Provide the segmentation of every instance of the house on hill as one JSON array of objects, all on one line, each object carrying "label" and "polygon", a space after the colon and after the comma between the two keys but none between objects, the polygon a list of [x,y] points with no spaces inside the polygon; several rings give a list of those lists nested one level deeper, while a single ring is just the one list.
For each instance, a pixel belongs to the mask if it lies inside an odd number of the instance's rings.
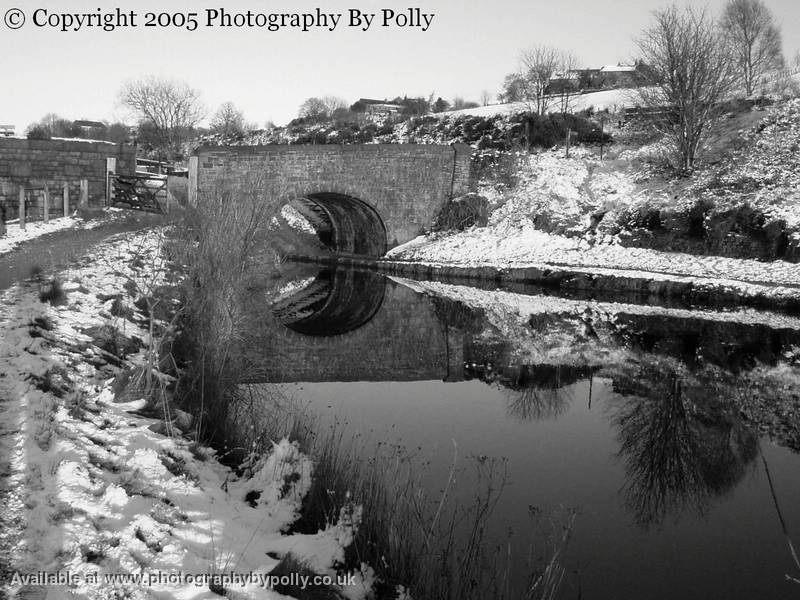
[{"label": "house on hill", "polygon": [[550,78],[547,93],[552,94],[558,94],[577,91],[581,89],[579,73],[577,69],[572,71],[555,73],[553,77]]},{"label": "house on hill", "polygon": [[637,65],[628,65],[620,63],[614,65],[605,65],[600,68],[596,79],[598,88],[636,87],[639,80],[637,76]]},{"label": "house on hill", "polygon": [[364,112],[368,115],[374,118],[379,117],[386,117],[400,112],[404,108],[402,105],[390,103],[385,100],[380,100],[364,98],[360,98],[351,108],[354,112]]},{"label": "house on hill", "polygon": [[15,137],[15,125],[0,125],[0,137]]},{"label": "house on hill", "polygon": [[107,126],[102,122],[87,120],[75,120],[72,127],[80,129],[81,133],[81,137],[88,139],[93,139],[106,130]]},{"label": "house on hill", "polygon": [[557,73],[550,80],[550,93],[561,93],[565,91],[590,90],[599,90],[613,88],[622,88],[637,87],[644,84],[646,67],[643,63],[639,62],[632,65],[622,63],[605,65],[598,68],[585,68],[572,70],[566,73]]}]

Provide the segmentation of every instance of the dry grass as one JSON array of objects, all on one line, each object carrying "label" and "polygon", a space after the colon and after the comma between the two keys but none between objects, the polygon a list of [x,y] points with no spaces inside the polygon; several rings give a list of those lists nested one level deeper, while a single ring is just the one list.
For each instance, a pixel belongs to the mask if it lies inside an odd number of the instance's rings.
[{"label": "dry grass", "polygon": [[178,388],[179,398],[189,411],[200,417],[197,436],[223,449],[235,435],[236,421],[228,414],[239,383],[246,376],[244,363],[241,359],[242,334],[248,327],[248,316],[242,306],[247,293],[248,272],[264,249],[269,235],[269,222],[274,213],[279,194],[275,194],[275,186],[257,178],[233,180],[222,178],[214,194],[200,203],[195,212],[187,213],[185,223],[172,243],[170,251],[178,263],[183,265],[185,276],[182,294],[183,305],[179,326],[183,334],[173,347],[178,364],[183,369]]}]

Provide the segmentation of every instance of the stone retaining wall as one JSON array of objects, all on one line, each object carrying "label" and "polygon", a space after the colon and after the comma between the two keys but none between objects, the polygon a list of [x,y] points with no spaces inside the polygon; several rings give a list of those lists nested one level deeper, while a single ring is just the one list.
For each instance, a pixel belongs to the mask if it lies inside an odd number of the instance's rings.
[{"label": "stone retaining wall", "polygon": [[61,210],[63,184],[68,183],[70,208],[76,207],[80,197],[80,180],[88,180],[88,204],[99,207],[105,203],[107,158],[116,158],[116,173],[132,175],[135,171],[136,147],[130,144],[118,144],[96,141],[66,140],[32,140],[17,138],[0,138],[0,210],[4,210],[6,221],[17,217],[20,187],[38,190],[33,193],[35,198],[33,219],[41,201],[41,190],[46,184],[50,192],[51,212]]}]

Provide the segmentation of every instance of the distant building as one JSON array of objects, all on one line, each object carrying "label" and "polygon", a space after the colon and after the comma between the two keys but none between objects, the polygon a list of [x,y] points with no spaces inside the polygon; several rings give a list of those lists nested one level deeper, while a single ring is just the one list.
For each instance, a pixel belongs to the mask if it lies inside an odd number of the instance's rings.
[{"label": "distant building", "polygon": [[615,65],[605,65],[600,68],[597,78],[597,87],[603,88],[636,87],[638,84],[637,69],[637,65],[627,65],[619,63]]},{"label": "distant building", "polygon": [[353,106],[354,108],[364,112],[369,115],[375,117],[384,117],[398,113],[405,108],[401,105],[390,103],[385,100],[380,100],[364,98],[360,98]]},{"label": "distant building", "polygon": [[572,71],[577,77],[577,81],[579,89],[589,89],[594,88],[600,74],[600,68],[585,68]]},{"label": "distant building", "polygon": [[108,127],[102,122],[86,120],[77,120],[73,122],[73,127],[80,128],[83,138],[91,139],[99,133],[104,132]]},{"label": "distant building", "polygon": [[581,89],[579,74],[577,70],[572,71],[556,73],[550,78],[547,93],[554,94],[576,91]]},{"label": "distant building", "polygon": [[0,137],[15,137],[15,125],[0,125]]},{"label": "distant building", "polygon": [[550,80],[550,93],[558,93],[573,90],[600,90],[604,89],[637,87],[643,84],[645,65],[641,63],[631,65],[619,63],[611,65],[604,65],[598,68],[586,68],[572,70],[566,73],[556,73]]}]

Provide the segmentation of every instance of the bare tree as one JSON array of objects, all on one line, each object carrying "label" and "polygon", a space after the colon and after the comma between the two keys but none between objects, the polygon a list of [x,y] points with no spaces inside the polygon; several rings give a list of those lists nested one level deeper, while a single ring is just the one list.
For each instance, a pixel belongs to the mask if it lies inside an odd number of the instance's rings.
[{"label": "bare tree", "polygon": [[[557,102],[562,112],[569,112],[571,98],[576,90],[571,88],[568,82],[572,71],[578,68],[578,60],[572,52],[566,52],[550,46],[537,46],[523,51],[520,57],[520,70],[517,76],[506,77],[506,96],[511,96],[511,86],[522,84],[519,92],[531,111],[543,116],[553,104]],[[560,84],[554,94],[552,87],[554,78],[560,80]]]},{"label": "bare tree", "polygon": [[681,171],[688,172],[692,170],[699,145],[712,122],[716,106],[730,90],[734,82],[732,56],[717,23],[704,11],[698,11],[690,7],[679,8],[674,6],[654,13],[654,22],[637,41],[642,59],[650,68],[646,77],[648,86],[639,88],[639,96],[643,105],[661,113],[654,125],[673,142]]},{"label": "bare tree", "polygon": [[520,57],[520,74],[523,84],[522,94],[531,111],[539,115],[545,115],[552,99],[547,96],[547,91],[551,80],[560,68],[562,57],[562,52],[555,48],[543,45],[524,50]]},{"label": "bare tree", "polygon": [[213,117],[210,126],[213,131],[227,137],[228,136],[239,135],[244,132],[245,124],[243,113],[231,102],[225,102],[219,108]]},{"label": "bare tree", "polygon": [[737,68],[744,82],[747,95],[751,95],[759,78],[767,72],[782,68],[784,63],[782,51],[780,30],[775,24],[771,13],[762,0],[729,0],[724,11],[722,22],[725,31],[730,40],[736,59]]},{"label": "bare tree", "polygon": [[578,60],[574,53],[570,51],[560,52],[559,63],[559,74],[562,79],[562,83],[557,90],[550,90],[556,98],[562,115],[571,112],[574,97],[579,90],[579,85],[576,72],[579,66]]},{"label": "bare tree", "polygon": [[480,103],[482,106],[486,106],[490,104],[492,97],[491,93],[487,90],[483,89],[480,95]]},{"label": "bare tree", "polygon": [[119,101],[136,115],[141,125],[153,132],[156,145],[161,156],[170,159],[180,154],[181,145],[204,115],[204,109],[200,101],[200,93],[183,82],[150,77],[146,79],[127,82],[120,92]]},{"label": "bare tree", "polygon": [[325,107],[326,114],[329,118],[332,117],[339,112],[348,110],[349,105],[345,99],[336,96],[329,95],[321,97],[321,101]]},{"label": "bare tree", "polygon": [[322,100],[317,97],[310,97],[304,101],[299,108],[298,115],[301,118],[307,119],[324,118],[326,115],[326,109]]},{"label": "bare tree", "polygon": [[348,104],[344,99],[331,95],[322,97],[311,97],[304,101],[299,110],[299,117],[309,119],[318,119],[322,120],[331,118],[338,112],[348,109]]},{"label": "bare tree", "polygon": [[32,123],[26,130],[27,137],[31,139],[48,139],[52,137],[81,137],[82,133],[80,127],[75,126],[71,120],[62,117],[54,113],[48,113],[36,123]]},{"label": "bare tree", "polygon": [[525,97],[525,81],[523,76],[519,73],[511,73],[506,76],[501,87],[501,91],[498,95],[498,100],[502,103],[510,103],[523,101]]}]

